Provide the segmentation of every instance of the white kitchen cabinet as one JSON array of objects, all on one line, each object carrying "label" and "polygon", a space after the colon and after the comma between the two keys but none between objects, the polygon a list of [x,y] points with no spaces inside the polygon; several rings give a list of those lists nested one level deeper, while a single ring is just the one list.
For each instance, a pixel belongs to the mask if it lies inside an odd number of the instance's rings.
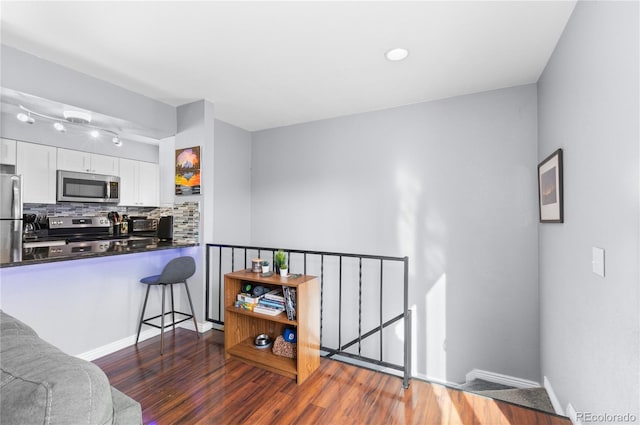
[{"label": "white kitchen cabinet", "polygon": [[55,147],[22,142],[18,142],[16,152],[16,173],[22,175],[23,195],[23,203],[35,203],[56,204],[56,159],[57,155]]},{"label": "white kitchen cabinet", "polygon": [[17,143],[15,140],[5,139],[0,139],[0,164],[16,165],[16,155]]},{"label": "white kitchen cabinet", "polygon": [[119,205],[126,206],[159,206],[159,185],[158,181],[159,177],[158,166],[157,164],[121,158],[119,162],[120,179],[120,201]]},{"label": "white kitchen cabinet", "polygon": [[57,148],[57,163],[58,169],[72,171],[111,175],[119,175],[119,162],[118,158],[109,156],[61,148]]},{"label": "white kitchen cabinet", "polygon": [[109,175],[117,176],[119,173],[119,158],[114,157],[105,155],[95,154],[91,154],[91,165],[93,173]]}]

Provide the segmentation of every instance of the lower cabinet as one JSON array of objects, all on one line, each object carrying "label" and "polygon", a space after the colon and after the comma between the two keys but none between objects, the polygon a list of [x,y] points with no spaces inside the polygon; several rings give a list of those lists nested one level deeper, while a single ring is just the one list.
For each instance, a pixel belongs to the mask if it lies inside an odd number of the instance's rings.
[{"label": "lower cabinet", "polygon": [[[253,273],[249,269],[226,274],[224,278],[225,304],[224,332],[225,338],[225,355],[227,359],[233,358],[296,380],[298,384],[303,382],[320,366],[320,308],[318,280],[313,276],[304,275],[294,278],[284,278],[275,274],[269,277],[261,277],[261,273]],[[235,307],[235,301],[243,286],[248,283],[273,289],[287,287],[296,289],[296,320],[289,320],[285,312],[274,317]],[[255,348],[254,343],[255,337],[266,332],[273,340],[288,327],[295,327],[297,335],[297,357],[292,359],[274,354],[270,348]]]}]

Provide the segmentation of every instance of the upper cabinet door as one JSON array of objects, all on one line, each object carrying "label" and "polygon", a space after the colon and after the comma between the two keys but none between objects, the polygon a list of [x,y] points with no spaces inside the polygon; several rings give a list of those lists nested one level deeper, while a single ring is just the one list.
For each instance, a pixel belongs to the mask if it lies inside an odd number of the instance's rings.
[{"label": "upper cabinet door", "polygon": [[79,172],[91,172],[91,154],[89,153],[80,151],[58,148],[57,151],[57,165],[58,169]]},{"label": "upper cabinet door", "polygon": [[0,139],[0,164],[16,165],[16,141],[8,139]]},{"label": "upper cabinet door", "polygon": [[119,205],[126,206],[133,206],[138,205],[138,189],[137,185],[138,175],[138,166],[136,161],[128,159],[120,158],[119,163],[120,189],[119,187],[120,199]]},{"label": "upper cabinet door", "polygon": [[17,149],[16,168],[17,174],[22,174],[23,194],[23,203],[35,203],[56,204],[56,159],[57,153],[55,147],[22,142],[17,142]]},{"label": "upper cabinet door", "polygon": [[144,162],[139,162],[139,178],[138,182],[139,194],[139,205],[144,206],[159,206],[159,167],[157,164]]},{"label": "upper cabinet door", "polygon": [[118,176],[119,174],[119,158],[103,155],[95,154],[91,154],[91,172],[93,173],[109,175]]}]

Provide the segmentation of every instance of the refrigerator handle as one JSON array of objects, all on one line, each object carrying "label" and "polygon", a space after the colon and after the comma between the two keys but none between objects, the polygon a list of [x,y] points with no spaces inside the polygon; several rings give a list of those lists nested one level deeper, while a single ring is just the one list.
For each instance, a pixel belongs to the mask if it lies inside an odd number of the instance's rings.
[{"label": "refrigerator handle", "polygon": [[12,206],[13,218],[18,219],[22,219],[22,210],[21,187],[20,182],[22,177],[18,176],[12,176],[12,194],[13,192],[12,201]]}]

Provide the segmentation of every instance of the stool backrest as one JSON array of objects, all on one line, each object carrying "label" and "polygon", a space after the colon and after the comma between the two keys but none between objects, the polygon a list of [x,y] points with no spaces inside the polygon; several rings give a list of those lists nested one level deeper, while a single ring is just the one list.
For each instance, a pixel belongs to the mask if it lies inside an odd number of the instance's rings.
[{"label": "stool backrest", "polygon": [[190,277],[194,275],[196,268],[194,259],[189,256],[182,256],[171,260],[164,268],[158,280],[158,283],[178,283],[185,282]]}]

